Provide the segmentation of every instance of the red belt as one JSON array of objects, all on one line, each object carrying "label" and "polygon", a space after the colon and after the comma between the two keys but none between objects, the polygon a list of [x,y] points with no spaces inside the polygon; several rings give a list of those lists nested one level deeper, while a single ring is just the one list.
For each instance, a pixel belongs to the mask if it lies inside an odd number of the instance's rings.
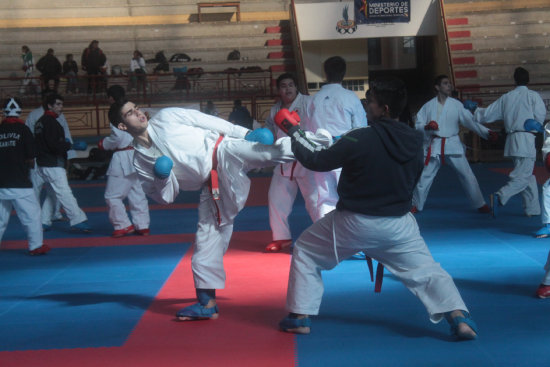
[{"label": "red belt", "polygon": [[[297,164],[297,161],[294,161],[292,165],[290,176],[289,180],[293,180],[293,176],[295,168]],[[281,175],[284,176],[283,166],[281,163],[280,167]]]},{"label": "red belt", "polygon": [[218,147],[224,137],[223,135],[220,135],[218,139],[215,144],[212,156],[212,168],[210,174],[210,181],[209,183],[212,195],[217,212],[217,216],[218,226],[221,222],[221,217],[219,208],[216,201],[220,199],[219,181],[217,169],[218,164],[217,153]]},{"label": "red belt", "polygon": [[433,136],[430,142],[430,144],[427,152],[427,156],[425,160],[425,166],[427,166],[430,160],[431,154],[431,147],[433,140],[433,139],[438,138],[442,139],[441,144],[441,150],[440,154],[441,158],[441,164],[443,165],[445,164],[444,151],[445,144],[446,138],[444,137],[441,138],[436,136]]},{"label": "red belt", "polygon": [[[376,274],[375,287],[375,292],[380,293],[378,292],[381,292],[382,280],[383,282],[384,265],[379,262],[377,266]],[[366,260],[368,265],[371,281],[374,281],[373,272],[373,267],[372,258],[366,256]]]},{"label": "red belt", "polygon": [[221,134],[215,144],[212,157],[212,167],[210,175],[210,184],[212,195],[214,200],[219,200],[219,182],[217,170],[218,161],[217,156],[217,150],[219,145],[225,136],[222,135]]},{"label": "red belt", "polygon": [[130,150],[134,150],[134,147],[132,146],[128,146],[124,148],[115,149],[115,152],[124,151]]}]

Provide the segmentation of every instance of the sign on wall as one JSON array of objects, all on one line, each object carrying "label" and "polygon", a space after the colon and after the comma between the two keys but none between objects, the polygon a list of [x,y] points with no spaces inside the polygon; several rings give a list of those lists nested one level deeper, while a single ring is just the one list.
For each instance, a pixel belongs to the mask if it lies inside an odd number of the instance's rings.
[{"label": "sign on wall", "polygon": [[410,13],[411,7],[410,0],[398,1],[376,0],[354,0],[355,8],[355,20],[357,24],[397,23],[409,23],[411,18]]},{"label": "sign on wall", "polygon": [[[407,0],[399,1],[365,0],[342,1],[296,4],[297,21],[301,40],[306,41],[351,38],[372,38],[437,35],[437,23],[440,18],[438,6],[438,0]],[[360,11],[364,4],[365,9]]]}]

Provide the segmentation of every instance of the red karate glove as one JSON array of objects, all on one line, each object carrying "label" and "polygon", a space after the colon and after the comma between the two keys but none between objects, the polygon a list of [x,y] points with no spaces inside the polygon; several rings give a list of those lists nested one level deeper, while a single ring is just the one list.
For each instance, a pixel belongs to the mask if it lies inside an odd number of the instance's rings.
[{"label": "red karate glove", "polygon": [[499,136],[497,132],[492,130],[489,130],[488,137],[488,141],[492,142],[496,142],[498,140]]},{"label": "red karate glove", "polygon": [[433,121],[431,121],[425,125],[424,129],[427,130],[439,130],[439,128],[437,122],[436,122],[432,120]]},{"label": "red karate glove", "polygon": [[550,154],[547,154],[544,160],[545,164],[545,166],[550,173]]},{"label": "red karate glove", "polygon": [[290,130],[294,128],[299,128],[300,118],[298,114],[294,111],[291,112],[287,109],[281,109],[274,117],[275,124],[283,131],[288,135]]},{"label": "red karate glove", "polygon": [[98,143],[98,148],[103,151],[105,150],[104,146],[103,145],[103,140],[105,139],[101,139]]}]

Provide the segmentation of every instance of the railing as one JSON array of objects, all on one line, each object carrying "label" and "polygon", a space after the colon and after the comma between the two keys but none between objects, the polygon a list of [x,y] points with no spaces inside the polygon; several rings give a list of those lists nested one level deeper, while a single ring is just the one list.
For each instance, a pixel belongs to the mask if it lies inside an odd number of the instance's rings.
[{"label": "railing", "polygon": [[[178,106],[193,105],[201,107],[206,100],[223,101],[230,101],[241,98],[245,104],[249,104],[253,118],[261,119],[265,108],[258,100],[275,98],[272,83],[272,74],[270,70],[234,71],[214,72],[192,71],[170,74],[148,74],[143,81],[133,80],[131,75],[92,76],[77,76],[77,93],[67,92],[68,81],[62,77],[57,91],[64,96],[64,112],[73,134],[83,136],[108,134],[110,128],[107,116],[108,104],[106,89],[111,85],[120,85],[127,89],[127,98],[143,106]],[[24,109],[24,115],[41,104],[41,98],[45,85],[39,77],[35,77],[23,87],[24,78],[12,77],[14,78],[0,78],[0,100],[13,96],[21,98]],[[135,85],[135,89],[128,88]]]},{"label": "railing", "polygon": [[[57,90],[65,97],[65,105],[70,106],[95,105],[105,103],[106,97],[105,91],[108,86],[118,84],[126,88],[128,93],[134,100],[148,104],[171,102],[198,102],[208,99],[232,99],[254,97],[273,97],[272,74],[270,70],[237,70],[233,71],[213,72],[194,71],[159,74],[147,74],[143,82],[136,80],[136,89],[130,89],[132,76],[126,75],[96,76],[77,76],[78,93],[71,93],[67,91],[67,80],[63,77]],[[22,82],[26,79],[22,77],[12,77],[8,78],[0,78],[0,98],[3,99],[9,96],[19,96],[27,106],[40,104],[41,92],[45,88],[40,77],[35,77],[24,87]]]}]

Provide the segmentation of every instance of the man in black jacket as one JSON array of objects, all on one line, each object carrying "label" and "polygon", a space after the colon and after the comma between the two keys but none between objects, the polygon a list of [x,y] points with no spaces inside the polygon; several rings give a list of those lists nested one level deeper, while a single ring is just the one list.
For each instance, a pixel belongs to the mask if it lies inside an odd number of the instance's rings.
[{"label": "man in black jacket", "polygon": [[[67,159],[67,152],[71,147],[71,143],[66,139],[64,130],[57,120],[63,109],[63,98],[56,93],[52,93],[45,98],[44,107],[44,115],[36,122],[34,131],[37,150],[37,156],[36,160],[37,166],[33,179],[34,187],[38,198],[42,187],[45,183],[50,185],[55,193],[56,197],[65,211],[73,229],[85,232],[91,232],[86,215],[80,208],[68,184],[67,176],[65,168]],[[42,224],[45,230],[51,229],[51,219],[55,207],[47,199],[42,208]]]},{"label": "man in black jacket", "polygon": [[450,323],[453,334],[459,339],[473,339],[477,337],[475,325],[451,277],[433,259],[420,233],[414,216],[410,213],[413,190],[423,169],[422,134],[397,120],[407,101],[405,85],[399,80],[392,78],[373,83],[367,97],[367,116],[370,126],[351,130],[328,149],[317,146],[307,139],[293,119],[297,116],[283,109],[274,120],[280,128],[288,132],[292,139],[292,149],[296,157],[306,168],[316,171],[329,171],[341,167],[342,171],[338,184],[339,199],[336,210],[332,211],[308,228],[296,242],[291,265],[287,298],[287,310],[291,313],[280,322],[280,328],[286,332],[309,334],[311,322],[308,316],[318,314],[323,291],[321,271],[332,269],[341,261],[360,251],[364,251],[366,255],[379,261],[422,301],[433,323],[445,318]]},{"label": "man in black jacket", "polygon": [[49,48],[46,55],[41,58],[36,65],[37,69],[41,72],[41,76],[44,86],[43,91],[47,93],[50,89],[49,84],[50,84],[50,80],[54,80],[54,84],[53,91],[57,92],[60,80],[60,76],[62,72],[62,65],[54,54],[54,50],[51,48]]},{"label": "man in black jacket", "polygon": [[29,255],[44,255],[51,249],[43,243],[43,234],[40,219],[40,206],[33,190],[30,175],[30,169],[34,167],[36,152],[33,136],[30,130],[19,117],[21,113],[22,104],[18,98],[9,98],[1,105],[5,116],[0,125],[0,243],[9,220],[12,209],[14,206],[18,217],[27,234],[29,251]]}]

